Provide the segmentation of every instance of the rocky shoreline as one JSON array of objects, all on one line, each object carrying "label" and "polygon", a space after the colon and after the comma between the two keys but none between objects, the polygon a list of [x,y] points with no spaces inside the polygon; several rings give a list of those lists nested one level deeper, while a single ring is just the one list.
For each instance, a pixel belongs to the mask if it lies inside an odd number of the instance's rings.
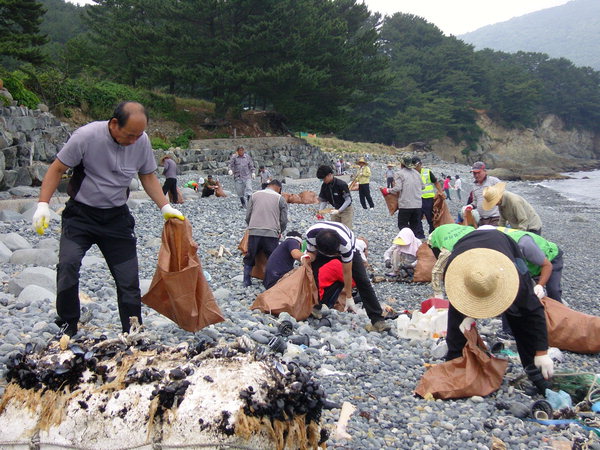
[{"label": "rocky shoreline", "polygon": [[[365,315],[332,312],[328,313],[333,327],[318,327],[311,321],[296,324],[294,334],[309,336],[311,344],[283,356],[317,375],[330,400],[337,403],[347,401],[358,407],[347,425],[351,440],[330,439],[327,444],[333,448],[389,449],[404,448],[450,449],[459,448],[487,449],[501,441],[509,448],[549,448],[559,441],[566,445],[580,438],[600,449],[599,438],[574,425],[549,427],[528,421],[517,415],[518,405],[529,406],[534,399],[525,395],[519,385],[511,382],[522,374],[521,362],[511,359],[502,388],[491,396],[449,401],[427,401],[412,394],[427,365],[441,362],[432,356],[433,340],[410,340],[397,337],[395,330],[388,334],[369,333],[363,327],[368,321]],[[267,336],[273,333],[275,318],[247,309],[263,289],[257,280],[247,289],[242,287],[242,264],[237,245],[245,230],[244,213],[236,197],[199,199],[189,196],[180,209],[190,220],[204,270],[210,275],[210,285],[227,320],[194,334],[180,329],[167,319],[144,306],[144,324],[158,343],[175,346],[183,342],[194,344],[202,340],[229,342],[260,330]],[[597,227],[600,216],[600,206],[572,202],[553,191],[530,182],[509,182],[507,189],[526,197],[542,217],[544,237],[558,244],[564,253],[563,297],[573,309],[599,315],[597,297],[600,290],[600,278],[595,276],[600,250]],[[0,297],[0,327],[3,342],[0,346],[0,373],[5,374],[7,359],[30,342],[41,348],[56,335],[54,298],[20,298],[9,290],[12,280],[17,279],[27,266],[6,261],[0,264],[0,276],[4,284]],[[99,251],[93,246],[84,262],[79,290],[84,293],[81,335],[116,337],[119,329],[115,287]],[[374,210],[362,210],[357,193],[353,194],[355,211],[354,232],[369,240],[370,262],[376,275],[385,272],[382,255],[397,232],[396,217],[390,217],[376,186],[384,186],[383,162],[371,163],[373,174],[371,189],[376,205]],[[155,271],[163,220],[157,208],[146,199],[134,199],[129,201],[135,218],[142,287],[147,288]],[[419,309],[421,303],[433,294],[428,284],[408,284],[385,281],[374,285],[379,300],[398,311]],[[39,237],[32,232],[28,220],[15,216],[0,221],[0,234],[17,233],[33,247],[56,249],[60,223],[53,220],[45,237]],[[467,166],[438,161],[427,165],[436,174],[459,174],[463,180],[462,202],[458,202],[453,191],[449,206],[454,217],[469,193],[471,178]],[[556,363],[556,371],[586,371],[600,373],[599,355],[580,355],[563,351],[562,361]],[[305,231],[314,221],[315,205],[290,205],[288,230]],[[285,183],[284,190],[295,193],[305,190],[318,191],[319,182],[313,178]],[[498,320],[480,321],[480,330],[490,345],[500,327]],[[323,411],[322,422],[327,427],[333,427],[339,416],[339,409]],[[219,258],[212,255],[222,245],[233,254]],[[221,182],[226,190],[234,190],[231,178],[223,175]],[[198,175],[187,173],[179,177],[179,186]]]}]

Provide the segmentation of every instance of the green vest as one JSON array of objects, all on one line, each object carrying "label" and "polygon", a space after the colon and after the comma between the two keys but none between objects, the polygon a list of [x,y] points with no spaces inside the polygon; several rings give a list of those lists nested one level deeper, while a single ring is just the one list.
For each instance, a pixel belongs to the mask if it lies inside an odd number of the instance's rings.
[{"label": "green vest", "polygon": [[424,187],[422,191],[422,198],[434,198],[435,194],[434,189],[434,185],[431,181],[430,173],[430,169],[422,168],[420,173],[422,181],[423,181]]},{"label": "green vest", "polygon": [[442,249],[443,248],[452,251],[457,241],[461,239],[461,238],[475,230],[473,227],[456,224],[447,224],[436,227],[429,237],[429,243],[431,247]]},{"label": "green vest", "polygon": [[[504,227],[497,227],[498,231],[502,231],[518,243],[521,238],[525,235],[531,236],[535,243],[542,251],[548,260],[551,261],[558,255],[559,249],[556,244],[545,239],[537,234],[525,231],[512,229]],[[541,267],[526,260],[529,272],[533,276],[538,276],[541,272]]]}]

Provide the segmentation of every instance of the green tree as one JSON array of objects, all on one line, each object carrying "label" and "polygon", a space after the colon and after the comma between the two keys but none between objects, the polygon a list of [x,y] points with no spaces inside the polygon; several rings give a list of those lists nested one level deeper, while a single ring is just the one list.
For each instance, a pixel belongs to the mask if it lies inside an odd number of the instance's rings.
[{"label": "green tree", "polygon": [[15,60],[37,64],[45,63],[45,58],[41,50],[41,46],[46,43],[46,37],[40,34],[40,25],[42,16],[45,11],[42,5],[34,0],[0,0],[0,56],[12,58]]}]

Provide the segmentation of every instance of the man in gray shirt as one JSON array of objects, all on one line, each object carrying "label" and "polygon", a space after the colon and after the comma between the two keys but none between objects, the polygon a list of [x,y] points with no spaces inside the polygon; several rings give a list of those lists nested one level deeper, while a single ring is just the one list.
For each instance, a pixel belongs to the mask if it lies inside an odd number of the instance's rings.
[{"label": "man in gray shirt", "polygon": [[484,163],[480,161],[473,163],[471,171],[473,173],[474,181],[474,185],[471,193],[470,194],[467,206],[463,208],[463,217],[466,210],[471,210],[475,209],[479,215],[478,226],[487,225],[491,225],[498,226],[500,218],[500,213],[498,207],[495,206],[488,210],[483,209],[483,192],[486,187],[495,185],[501,181],[498,178],[487,175],[486,167]]},{"label": "man in gray shirt", "polygon": [[137,174],[145,191],[160,209],[165,219],[174,218],[185,220],[181,212],[174,208],[167,202],[155,172],[157,166],[148,136],[145,132],[148,119],[144,107],[137,102],[124,102],[118,105],[109,121],[93,122],[77,129],[60,151],[44,177],[40,191],[38,207],[33,217],[33,228],[42,235],[49,224],[50,213],[48,204],[63,175],[70,168],[74,168],[67,190],[70,197],[62,214],[62,228],[57,269],[57,293],[56,302],[58,317],[56,323],[70,336],[76,334],[80,315],[79,284],[79,272],[84,254],[95,243],[104,256],[116,284],[119,313],[123,332],[130,331],[130,317],[136,317],[141,325],[141,301],[134,220],[126,203],[132,178]]},{"label": "man in gray shirt", "polygon": [[249,155],[245,153],[245,149],[243,146],[239,146],[236,151],[236,153],[231,156],[229,164],[229,175],[233,175],[236,192],[240,199],[242,209],[246,207],[246,203],[252,193],[252,181],[256,176],[254,164],[252,159]]},{"label": "man in gray shirt", "polygon": [[285,230],[288,220],[288,208],[286,200],[280,194],[282,186],[281,182],[275,179],[270,181],[264,189],[253,193],[249,200],[246,215],[246,222],[248,226],[248,251],[244,257],[244,286],[251,286],[251,274],[257,254],[262,251],[268,259],[271,254],[277,247],[279,243],[279,237]]},{"label": "man in gray shirt", "polygon": [[415,170],[412,156],[407,154],[403,156],[400,170],[396,171],[396,176],[394,182],[394,187],[390,189],[384,188],[382,191],[384,195],[393,194],[398,195],[398,227],[400,230],[406,227],[410,228],[418,239],[423,239],[425,235],[421,224],[422,190],[424,186],[420,173]]}]

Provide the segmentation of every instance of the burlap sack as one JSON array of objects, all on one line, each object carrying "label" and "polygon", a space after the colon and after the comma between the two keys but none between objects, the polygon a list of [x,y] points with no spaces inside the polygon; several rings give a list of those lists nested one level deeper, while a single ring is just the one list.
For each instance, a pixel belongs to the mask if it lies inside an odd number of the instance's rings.
[{"label": "burlap sack", "polygon": [[227,196],[222,187],[220,183],[221,182],[217,182],[217,187],[215,190],[215,196],[218,197],[227,197]]},{"label": "burlap sack", "polygon": [[398,196],[397,194],[393,194],[383,195],[382,189],[384,189],[385,188],[380,188],[380,192],[382,192],[386,205],[389,211],[390,215],[394,215],[397,210],[398,210]]},{"label": "burlap sack", "polygon": [[304,320],[309,317],[313,309],[318,303],[318,291],[314,279],[312,269],[303,265],[283,276],[274,286],[260,294],[256,298],[250,309],[258,309],[265,313],[277,315],[283,312],[287,312],[297,320]]},{"label": "burlap sack", "polygon": [[462,398],[476,396],[485,396],[495,391],[500,387],[508,364],[507,360],[496,358],[490,355],[475,327],[464,333],[468,341],[462,351],[463,356],[431,367],[422,377],[414,392],[424,398],[428,393],[437,399],[445,399]]},{"label": "burlap sack", "polygon": [[549,346],[572,352],[589,354],[600,353],[600,317],[590,315],[573,310],[561,303],[548,297],[541,300],[545,309],[545,313],[548,333],[548,342]]},{"label": "burlap sack", "polygon": [[319,203],[318,197],[316,193],[313,191],[301,191],[299,195],[301,199],[302,204],[314,204]]},{"label": "burlap sack", "polygon": [[444,194],[437,193],[434,198],[433,211],[433,223],[436,228],[441,225],[454,223],[452,216],[449,211],[447,204],[445,200],[446,198]]},{"label": "burlap sack", "polygon": [[203,273],[200,260],[197,254],[198,246],[192,237],[192,229],[188,220],[171,219],[165,222],[162,235],[162,243],[159,251],[157,268],[149,289],[148,293],[142,297],[142,302],[177,323],[182,329],[193,332],[197,331],[209,325],[223,321],[224,319]]},{"label": "burlap sack", "polygon": [[415,269],[413,279],[414,282],[431,282],[432,278],[432,270],[437,260],[430,247],[425,243],[420,245],[417,251],[416,255],[417,259],[417,263]]},{"label": "burlap sack", "polygon": [[173,197],[171,191],[168,191],[168,198],[170,203],[181,204],[183,204],[185,200],[183,195],[182,192],[179,187],[176,187],[177,191],[178,201],[176,202],[173,201]]},{"label": "burlap sack", "polygon": [[301,198],[299,194],[291,194],[287,197],[286,201],[291,204],[301,204],[303,203]]},{"label": "burlap sack", "polygon": [[[259,251],[255,258],[255,264],[253,267],[251,274],[252,277],[264,280],[267,261],[268,259],[263,251]],[[242,239],[238,245],[238,248],[244,256],[248,251],[248,246],[249,232],[247,229]]]}]

